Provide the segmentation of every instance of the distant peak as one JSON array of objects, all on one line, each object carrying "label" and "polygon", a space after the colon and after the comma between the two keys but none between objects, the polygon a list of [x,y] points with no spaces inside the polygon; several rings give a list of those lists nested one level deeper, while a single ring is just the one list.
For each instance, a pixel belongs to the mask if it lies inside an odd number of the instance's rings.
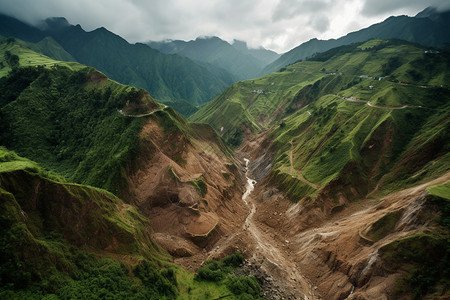
[{"label": "distant peak", "polygon": [[50,17],[45,20],[45,23],[49,25],[47,26],[58,27],[67,27],[71,25],[65,17]]},{"label": "distant peak", "polygon": [[215,36],[200,36],[196,38],[197,42],[199,40],[222,40],[219,37]]},{"label": "distant peak", "polygon": [[427,7],[427,8],[417,14],[415,17],[420,18],[426,18],[432,15],[437,13],[437,9],[433,7]]},{"label": "distant peak", "polygon": [[232,45],[235,48],[239,50],[248,50],[248,47],[246,42],[244,41],[234,39]]},{"label": "distant peak", "polygon": [[447,14],[450,12],[450,8],[445,8],[427,7],[427,8],[420,12],[414,17],[419,18],[428,18],[434,21],[435,21],[440,18],[443,14]]}]

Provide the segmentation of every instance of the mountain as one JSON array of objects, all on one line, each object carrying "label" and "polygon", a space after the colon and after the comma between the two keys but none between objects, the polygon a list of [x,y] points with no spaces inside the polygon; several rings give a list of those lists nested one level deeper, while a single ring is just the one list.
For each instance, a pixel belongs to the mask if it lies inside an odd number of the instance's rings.
[{"label": "mountain", "polygon": [[[195,275],[173,263],[173,258],[158,246],[157,242],[176,258],[189,258],[195,255],[204,255],[202,249],[209,247],[223,234],[231,234],[239,225],[233,221],[245,219],[240,187],[243,180],[231,151],[208,125],[190,124],[171,108],[157,102],[144,90],[123,85],[111,80],[99,71],[75,62],[56,61],[24,47],[21,43],[9,38],[0,43],[1,70],[0,77],[0,192],[2,210],[0,229],[0,294],[2,298],[82,297],[97,298],[112,297],[157,299],[225,297],[246,294],[258,297],[260,289],[255,278],[230,274],[244,262],[241,254],[235,254],[221,261],[210,261]],[[194,260],[197,270],[203,260]]]},{"label": "mountain", "polygon": [[167,40],[159,42],[147,42],[149,46],[164,53],[172,54],[176,54],[196,60],[209,63],[226,70],[235,76],[239,80],[253,78],[261,71],[263,67],[270,63],[279,57],[277,53],[263,48],[255,49],[249,49],[244,41],[234,40],[232,45],[217,37],[200,37],[195,40],[188,41],[176,40]]},{"label": "mountain", "polygon": [[[208,101],[218,94],[233,81],[232,76],[226,71],[204,63],[199,64],[178,55],[166,55],[143,44],[130,44],[119,36],[115,35],[104,28],[100,28],[90,32],[86,32],[79,26],[70,25],[65,18],[50,18],[41,24],[40,29],[32,27],[6,16],[0,16],[0,34],[6,37],[13,36],[26,41],[38,42],[47,36],[51,37],[78,62],[95,67],[113,79],[125,84],[130,84],[147,90],[156,98],[163,102],[174,103],[182,102],[184,108],[188,102],[191,106],[181,112],[192,111],[197,106]],[[57,58],[71,59],[68,57],[61,57]],[[43,54],[52,54],[48,52]]]},{"label": "mountain", "polygon": [[443,12],[439,12],[432,8],[428,8],[413,17],[404,16],[390,17],[382,22],[361,30],[347,34],[346,36],[337,39],[323,40],[313,39],[296,47],[284,54],[278,59],[264,68],[261,74],[267,74],[278,70],[299,60],[304,59],[316,53],[323,52],[336,47],[364,41],[375,38],[390,39],[400,39],[419,44],[430,46],[442,46],[450,42],[450,33],[447,29],[450,25],[450,11]]}]

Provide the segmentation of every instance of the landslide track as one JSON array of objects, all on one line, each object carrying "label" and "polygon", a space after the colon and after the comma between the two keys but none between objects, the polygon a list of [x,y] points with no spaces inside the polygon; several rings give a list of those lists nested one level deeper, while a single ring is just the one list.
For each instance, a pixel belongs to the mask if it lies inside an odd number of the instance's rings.
[{"label": "landslide track", "polygon": [[[373,196],[347,204],[343,210],[326,218],[317,217],[317,211],[303,213],[302,201],[295,203],[289,201],[285,195],[269,184],[266,178],[256,181],[252,179],[258,176],[248,171],[258,169],[252,162],[261,162],[258,156],[260,152],[253,148],[260,143],[263,135],[245,143],[235,154],[242,162],[242,168],[247,180],[243,201],[248,211],[247,216],[233,231],[223,236],[211,247],[189,258],[177,260],[184,266],[194,270],[206,260],[212,258],[220,258],[235,251],[241,251],[247,258],[247,264],[244,268],[246,274],[255,275],[262,283],[263,290],[268,299],[390,299],[394,293],[395,280],[401,276],[401,272],[390,270],[384,265],[379,253],[381,247],[401,238],[425,231],[429,223],[419,217],[426,208],[425,199],[427,186],[443,183],[450,180],[450,172],[432,181],[382,197]],[[371,225],[392,212],[399,212],[399,218],[393,230],[375,242],[364,235]],[[249,165],[245,165],[247,156],[250,160]],[[316,220],[316,224],[310,225],[311,219]],[[198,264],[191,264],[194,260]]]},{"label": "landslide track", "polygon": [[[303,198],[295,204],[269,182],[268,170],[272,164],[265,132],[255,137],[248,138],[234,154],[234,158],[229,158],[210,148],[208,140],[197,140],[187,141],[181,134],[174,134],[168,140],[152,118],[144,127],[142,137],[154,145],[152,159],[148,161],[142,160],[140,170],[130,179],[139,209],[152,220],[153,238],[173,255],[175,262],[194,272],[208,259],[219,259],[240,250],[248,260],[241,273],[256,276],[260,282],[267,299],[388,299],[392,297],[396,279],[403,274],[389,269],[384,265],[379,252],[381,247],[401,238],[425,231],[429,225],[428,221],[419,218],[425,208],[426,187],[450,180],[450,172],[427,183],[382,197],[375,193],[366,198],[346,203],[342,210],[327,216],[319,207],[313,209],[307,208]],[[367,235],[372,225],[392,212],[399,216],[394,228],[376,240]],[[203,197],[191,183],[197,180],[203,181],[207,187],[207,192]],[[177,157],[174,149],[184,149],[180,155],[185,163],[179,165],[170,157]],[[231,168],[232,159],[239,168]],[[291,174],[298,173],[292,166]]]}]

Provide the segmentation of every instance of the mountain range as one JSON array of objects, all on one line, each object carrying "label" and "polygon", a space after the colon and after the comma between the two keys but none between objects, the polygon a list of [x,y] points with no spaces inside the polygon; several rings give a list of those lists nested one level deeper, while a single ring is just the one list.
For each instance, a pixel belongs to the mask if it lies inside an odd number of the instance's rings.
[{"label": "mountain range", "polygon": [[262,72],[262,75],[277,71],[282,68],[299,60],[307,58],[316,53],[320,53],[339,46],[365,41],[373,38],[392,39],[394,38],[429,46],[442,46],[450,43],[450,35],[447,29],[450,25],[450,11],[439,12],[434,8],[430,7],[419,13],[415,17],[403,16],[390,17],[380,23],[372,25],[368,27],[355,32],[350,33],[337,39],[323,40],[319,40],[315,38],[300,45],[285,53],[279,58],[265,67]]},{"label": "mountain range", "polygon": [[[89,33],[61,18],[52,18],[34,27],[3,15],[0,21],[0,299],[58,299],[62,298],[123,299],[447,299],[450,291],[450,50],[445,45],[450,26],[436,28],[446,22],[448,14],[427,9],[414,17],[395,17],[344,37],[368,38],[358,42],[352,40],[329,49],[308,54],[294,53],[276,72],[236,82],[235,76],[215,65],[237,56],[250,62],[276,58],[276,54],[260,49],[257,53],[238,40],[230,44],[216,37],[156,43],[167,54],[140,43],[132,45],[102,27]],[[395,32],[394,39],[369,37],[373,32]],[[318,49],[331,41],[316,41]],[[171,105],[190,117],[179,114]]]},{"label": "mountain range", "polygon": [[263,48],[255,49],[248,49],[246,42],[235,40],[231,44],[217,37],[200,37],[195,40],[188,41],[176,40],[169,40],[158,42],[148,42],[147,44],[151,47],[167,54],[178,54],[182,56],[188,57],[194,60],[210,63],[218,67],[225,69],[232,74],[238,80],[248,79],[256,77],[265,66],[277,59],[280,55],[272,51]]},{"label": "mountain range", "polygon": [[[234,81],[233,77],[226,71],[205,63],[200,64],[179,55],[166,55],[143,44],[130,44],[122,38],[104,28],[100,28],[90,32],[84,31],[80,25],[75,26],[71,25],[63,18],[51,18],[42,23],[40,28],[27,25],[13,18],[3,15],[0,18],[0,35],[6,37],[13,36],[26,41],[35,43],[39,42],[46,37],[50,37],[66,51],[72,57],[52,57],[56,59],[74,59],[78,62],[95,67],[113,79],[125,84],[130,84],[148,90],[156,98],[166,103],[172,103],[180,108],[182,113],[188,114],[198,106],[208,101],[218,94],[227,86]],[[50,55],[53,53],[45,52],[44,54]]]}]

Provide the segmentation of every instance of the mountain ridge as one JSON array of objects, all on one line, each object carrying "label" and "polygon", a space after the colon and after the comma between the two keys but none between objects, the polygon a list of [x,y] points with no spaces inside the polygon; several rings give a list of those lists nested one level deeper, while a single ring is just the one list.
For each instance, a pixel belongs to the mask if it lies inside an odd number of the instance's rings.
[{"label": "mountain ridge", "polygon": [[450,42],[450,32],[441,29],[450,26],[450,17],[448,12],[437,13],[430,8],[428,13],[435,16],[433,21],[427,17],[421,17],[427,9],[413,17],[403,16],[392,16],[381,22],[351,33],[337,39],[321,40],[314,38],[296,47],[285,53],[276,61],[265,67],[261,74],[264,75],[275,71],[299,60],[304,59],[316,53],[322,52],[336,47],[357,42],[362,42],[374,38],[379,38],[390,39],[395,38],[430,46],[440,46]]},{"label": "mountain ridge", "polygon": [[197,39],[188,41],[178,40],[166,40],[158,42],[146,42],[149,46],[165,53],[178,54],[192,59],[210,63],[225,69],[231,73],[239,80],[252,78],[256,76],[262,68],[280,56],[274,52],[263,48],[253,49],[248,48],[246,42],[235,40],[231,44],[215,36],[208,36],[206,37],[198,37]]},{"label": "mountain ridge", "polygon": [[155,98],[167,103],[176,103],[178,101],[191,104],[182,113],[194,110],[198,106],[208,101],[220,92],[235,79],[226,71],[205,63],[199,64],[190,59],[175,55],[166,55],[143,44],[129,44],[126,40],[104,28],[99,28],[89,32],[84,31],[80,25],[71,25],[63,18],[55,18],[51,19],[39,27],[45,30],[27,25],[13,18],[2,15],[0,19],[0,35],[7,36],[13,36],[26,41],[38,42],[47,36],[51,36],[60,45],[74,58],[79,62],[92,66],[100,70],[113,79],[125,84],[129,84],[149,90]]}]

